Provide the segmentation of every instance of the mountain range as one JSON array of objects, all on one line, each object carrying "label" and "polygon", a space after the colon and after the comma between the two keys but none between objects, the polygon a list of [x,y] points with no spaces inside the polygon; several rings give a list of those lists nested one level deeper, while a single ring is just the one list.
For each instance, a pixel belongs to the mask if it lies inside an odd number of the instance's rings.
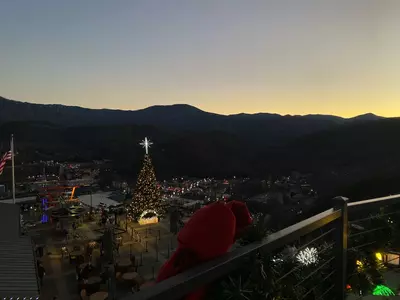
[{"label": "mountain range", "polygon": [[295,115],[287,115],[283,116],[278,114],[264,113],[259,113],[251,114],[243,113],[228,115],[224,115],[202,111],[196,107],[185,104],[166,105],[162,106],[158,105],[138,110],[130,110],[92,109],[54,104],[39,104],[10,100],[0,96],[0,122],[17,121],[41,121],[46,120],[53,123],[67,126],[86,125],[129,124],[133,123],[160,126],[167,126],[175,129],[185,123],[189,122],[191,128],[197,128],[204,125],[205,122],[216,122],[211,125],[218,125],[218,121],[221,123],[229,121],[275,121],[280,119],[324,121],[338,123],[344,123],[354,121],[366,121],[382,119],[382,117],[369,113],[351,118],[346,118],[330,115],[319,115],[312,114],[303,116]]},{"label": "mountain range", "polygon": [[327,191],[337,192],[338,188],[374,178],[400,174],[400,126],[400,119],[379,117],[371,113],[348,119],[329,115],[316,115],[294,116],[263,113],[251,114],[222,115],[206,112],[189,105],[155,106],[140,110],[128,111],[102,109],[98,110],[58,105],[33,104],[0,98],[0,152],[5,151],[11,133],[15,134],[16,144],[21,160],[55,159],[81,161],[104,158],[112,159],[120,173],[134,177],[139,169],[143,152],[138,143],[146,136],[154,141],[151,152],[158,176],[168,178],[173,175],[214,176],[248,175],[261,177],[288,174],[292,169],[313,174],[317,185]]},{"label": "mountain range", "polygon": [[132,111],[101,109],[91,109],[59,105],[53,105],[35,104],[10,100],[0,97],[0,124],[8,122],[45,121],[57,125],[65,127],[87,126],[124,125],[132,124],[152,126],[173,132],[194,131],[217,131],[233,133],[245,137],[263,139],[265,144],[276,144],[289,139],[331,128],[337,125],[363,121],[378,120],[382,118],[371,113],[348,119],[329,115],[314,115],[298,116],[271,114],[267,113],[224,115],[206,112],[190,105],[180,104],[165,106],[154,106],[144,109]]}]

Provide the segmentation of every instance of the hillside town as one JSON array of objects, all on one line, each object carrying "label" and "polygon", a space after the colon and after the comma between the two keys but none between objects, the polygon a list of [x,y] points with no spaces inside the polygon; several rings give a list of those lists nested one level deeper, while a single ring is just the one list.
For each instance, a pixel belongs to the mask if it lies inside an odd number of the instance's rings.
[{"label": "hillside town", "polygon": [[[114,296],[137,291],[148,282],[154,281],[163,263],[169,259],[177,245],[176,235],[196,211],[211,203],[224,202],[235,200],[245,201],[251,210],[255,213],[262,211],[267,222],[280,224],[271,217],[276,213],[284,211],[289,220],[294,216],[300,216],[314,205],[318,198],[317,194],[307,182],[307,177],[295,172],[289,176],[274,180],[253,180],[249,178],[228,178],[224,179],[179,177],[158,181],[149,153],[151,142],[146,138],[141,144],[145,149],[143,165],[134,184],[112,171],[112,161],[96,161],[84,163],[44,161],[36,162],[18,162],[18,167],[6,163],[5,174],[13,173],[16,179],[14,190],[8,179],[4,184],[0,184],[0,205],[15,204],[19,207],[20,228],[23,234],[31,237],[34,241],[39,270],[46,270],[41,277],[41,295],[47,295],[42,299],[61,292],[73,299],[77,299],[84,294],[106,293]],[[109,274],[110,267],[115,269],[115,277]]]}]

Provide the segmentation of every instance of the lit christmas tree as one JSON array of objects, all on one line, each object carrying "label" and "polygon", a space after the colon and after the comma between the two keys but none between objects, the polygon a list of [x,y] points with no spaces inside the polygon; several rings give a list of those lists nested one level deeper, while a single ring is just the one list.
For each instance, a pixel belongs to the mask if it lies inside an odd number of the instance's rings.
[{"label": "lit christmas tree", "polygon": [[161,191],[157,183],[155,174],[151,159],[148,153],[148,149],[152,143],[147,138],[140,144],[145,148],[146,152],[144,157],[143,166],[139,174],[133,197],[133,200],[130,206],[133,218],[140,221],[140,219],[153,219],[152,223],[154,223],[154,219],[161,215],[163,215],[164,211],[164,204],[161,199]]}]

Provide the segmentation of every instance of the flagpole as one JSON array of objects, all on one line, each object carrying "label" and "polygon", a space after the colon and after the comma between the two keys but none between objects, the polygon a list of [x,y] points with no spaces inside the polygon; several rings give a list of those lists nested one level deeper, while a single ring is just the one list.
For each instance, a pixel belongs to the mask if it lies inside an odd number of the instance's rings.
[{"label": "flagpole", "polygon": [[14,156],[14,137],[12,133],[11,138],[11,147],[12,165],[12,190],[13,200],[13,204],[15,204],[15,173]]}]

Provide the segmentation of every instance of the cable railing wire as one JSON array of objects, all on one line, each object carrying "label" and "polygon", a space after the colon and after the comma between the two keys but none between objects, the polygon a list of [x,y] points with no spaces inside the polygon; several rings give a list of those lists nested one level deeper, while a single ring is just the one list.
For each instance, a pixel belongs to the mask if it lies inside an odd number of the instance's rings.
[{"label": "cable railing wire", "polygon": [[[334,285],[335,284],[331,285],[331,287],[326,290],[317,300],[321,300],[325,298],[322,298],[336,286]],[[331,299],[329,300],[333,300],[335,299]]]},{"label": "cable railing wire", "polygon": [[[304,296],[299,299],[299,300],[303,300],[304,299],[313,292],[315,292],[316,288],[316,287],[313,288],[311,288],[307,293],[303,295]],[[321,280],[321,283],[325,282],[326,280],[332,276],[335,272],[335,270],[334,270],[331,272]]]},{"label": "cable railing wire", "polygon": [[366,221],[373,219],[379,218],[392,215],[399,214],[400,212],[400,210],[383,214],[376,215],[365,217],[367,218],[353,220],[349,221],[349,225]]},{"label": "cable railing wire", "polygon": [[316,269],[295,285],[294,288],[296,288],[310,278],[319,271],[335,259],[335,257],[333,257],[329,259],[322,264]]},{"label": "cable railing wire", "polygon": [[375,241],[371,241],[373,242],[369,242],[358,246],[354,246],[348,249],[351,250],[356,250],[364,247],[369,246],[377,242]]},{"label": "cable railing wire", "polygon": [[305,249],[309,246],[313,244],[317,241],[326,236],[335,231],[335,228],[331,228],[330,230],[326,231],[327,232],[321,234],[317,237],[310,241],[304,245],[303,245],[298,249],[298,253],[299,252]]},{"label": "cable railing wire", "polygon": [[[286,273],[275,281],[278,283],[285,278],[295,272],[302,268],[302,266],[300,265],[293,268],[288,272]],[[331,250],[333,246],[335,243],[333,242],[331,243],[326,245],[326,247],[319,252],[320,255],[324,253],[329,250]],[[289,256],[290,255],[286,256],[288,258]],[[296,251],[299,252],[301,251]]]},{"label": "cable railing wire", "polygon": [[360,232],[352,234],[349,235],[349,238],[353,238],[361,235],[364,235],[374,232],[384,229],[386,229],[386,227],[382,227],[384,226],[381,227],[372,229],[365,231]]}]

